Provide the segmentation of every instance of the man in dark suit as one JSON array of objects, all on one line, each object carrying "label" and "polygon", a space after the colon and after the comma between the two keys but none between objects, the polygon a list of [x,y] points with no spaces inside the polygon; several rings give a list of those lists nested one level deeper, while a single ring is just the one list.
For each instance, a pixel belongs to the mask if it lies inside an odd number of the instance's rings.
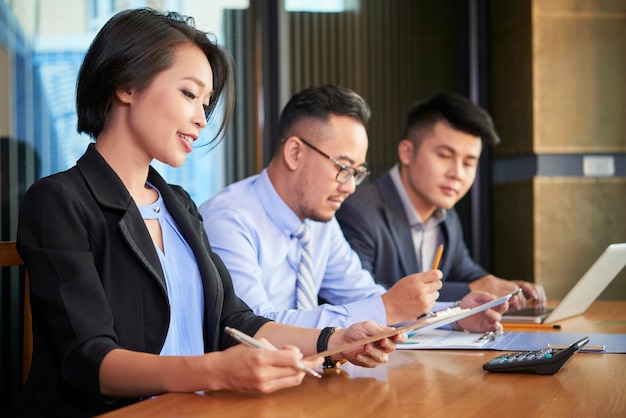
[{"label": "man in dark suit", "polygon": [[445,247],[440,266],[444,279],[439,301],[457,301],[472,290],[482,290],[501,296],[521,287],[524,294],[511,302],[511,308],[522,308],[529,298],[537,308],[545,306],[546,298],[543,287],[529,282],[504,280],[489,273],[472,259],[464,242],[460,220],[453,206],[469,191],[474,181],[483,141],[493,146],[499,142],[491,117],[481,108],[462,96],[444,93],[412,107],[409,111],[404,135],[398,146],[399,162],[376,181],[360,188],[346,200],[336,215],[346,237],[361,259],[363,266],[371,272],[377,281],[388,286],[407,274],[430,269],[438,246],[442,243]]}]

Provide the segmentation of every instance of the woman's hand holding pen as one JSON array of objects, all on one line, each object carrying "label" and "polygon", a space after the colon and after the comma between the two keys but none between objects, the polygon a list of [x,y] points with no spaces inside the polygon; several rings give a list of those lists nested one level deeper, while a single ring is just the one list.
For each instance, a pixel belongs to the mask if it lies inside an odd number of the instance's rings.
[{"label": "woman's hand holding pen", "polygon": [[[210,388],[214,390],[232,390],[256,393],[270,393],[281,389],[299,385],[306,374],[295,366],[301,363],[314,370],[322,365],[323,357],[303,361],[301,352],[297,347],[288,346],[278,350],[261,350],[241,344],[204,356],[212,363],[206,372],[213,384],[220,384],[220,388]],[[270,345],[266,339],[260,338],[259,342]]]}]

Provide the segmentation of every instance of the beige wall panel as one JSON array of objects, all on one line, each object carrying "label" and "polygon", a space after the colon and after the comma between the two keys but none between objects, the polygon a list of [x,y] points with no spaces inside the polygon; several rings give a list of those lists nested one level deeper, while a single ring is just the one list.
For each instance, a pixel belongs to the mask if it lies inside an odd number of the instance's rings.
[{"label": "beige wall panel", "polygon": [[536,11],[543,13],[554,12],[573,11],[577,13],[596,13],[599,9],[606,13],[621,12],[626,12],[626,2],[623,0],[535,0],[533,6]]},{"label": "beige wall panel", "polygon": [[532,78],[531,7],[530,0],[515,0],[506,2],[498,1],[492,2],[492,37],[491,50],[492,56],[491,69],[491,106],[493,119],[502,139],[502,143],[494,149],[494,155],[498,156],[531,153],[533,145]]},{"label": "beige wall panel", "polygon": [[494,220],[493,229],[494,266],[493,273],[500,277],[509,279],[532,280],[534,276],[533,257],[534,232],[533,223],[533,186],[531,180],[521,181],[495,185],[493,196],[493,216]]},{"label": "beige wall panel", "polygon": [[[507,279],[523,279],[537,282],[544,286],[549,298],[561,299],[594,262],[609,243],[626,242],[626,178],[608,178],[536,177],[531,180],[494,185],[494,274]],[[626,270],[623,270],[613,282],[601,295],[601,299],[626,299]]]},{"label": "beige wall panel", "polygon": [[[535,177],[534,182],[534,194],[535,280],[544,285],[549,298],[562,298],[610,243],[626,241],[626,178],[613,178]],[[600,297],[608,299],[626,299],[626,269]]]},{"label": "beige wall panel", "polygon": [[618,11],[599,2],[593,7],[585,2],[586,10],[559,10],[555,7],[548,12],[543,11],[544,2],[536,2],[533,29],[533,50],[535,153],[591,152],[626,152],[626,77],[626,1],[622,11]]},{"label": "beige wall panel", "polygon": [[[503,141],[494,151],[496,157],[527,154],[626,152],[626,2],[618,0],[514,0],[492,2],[492,112]],[[494,185],[494,272],[502,277],[534,280],[545,285],[549,298],[562,298],[611,242],[626,242],[626,178],[535,178],[531,180]],[[626,271],[622,271],[600,298],[626,299]]]}]

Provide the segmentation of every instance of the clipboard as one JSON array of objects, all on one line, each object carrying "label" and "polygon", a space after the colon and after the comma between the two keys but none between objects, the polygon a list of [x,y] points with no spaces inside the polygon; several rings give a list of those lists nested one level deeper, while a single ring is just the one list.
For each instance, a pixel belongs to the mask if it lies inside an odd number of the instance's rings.
[{"label": "clipboard", "polygon": [[406,331],[408,333],[415,334],[440,327],[470,316],[506,302],[521,292],[521,288],[509,294],[502,297],[473,308],[458,309],[450,308],[435,312],[417,320],[409,323],[397,324],[395,329],[383,332],[379,334],[355,341],[336,348],[317,353],[316,355],[306,357],[305,360],[308,360],[320,357],[326,357],[368,344],[386,338],[392,337]]}]

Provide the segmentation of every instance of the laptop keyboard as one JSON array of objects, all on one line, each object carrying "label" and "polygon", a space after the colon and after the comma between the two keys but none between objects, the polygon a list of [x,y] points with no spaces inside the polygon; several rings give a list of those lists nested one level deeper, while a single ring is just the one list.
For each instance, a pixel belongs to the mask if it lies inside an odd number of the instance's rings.
[{"label": "laptop keyboard", "polygon": [[537,309],[531,308],[524,308],[526,309],[518,310],[510,310],[506,312],[507,317],[508,316],[539,316],[549,314],[554,309],[548,308]]}]

